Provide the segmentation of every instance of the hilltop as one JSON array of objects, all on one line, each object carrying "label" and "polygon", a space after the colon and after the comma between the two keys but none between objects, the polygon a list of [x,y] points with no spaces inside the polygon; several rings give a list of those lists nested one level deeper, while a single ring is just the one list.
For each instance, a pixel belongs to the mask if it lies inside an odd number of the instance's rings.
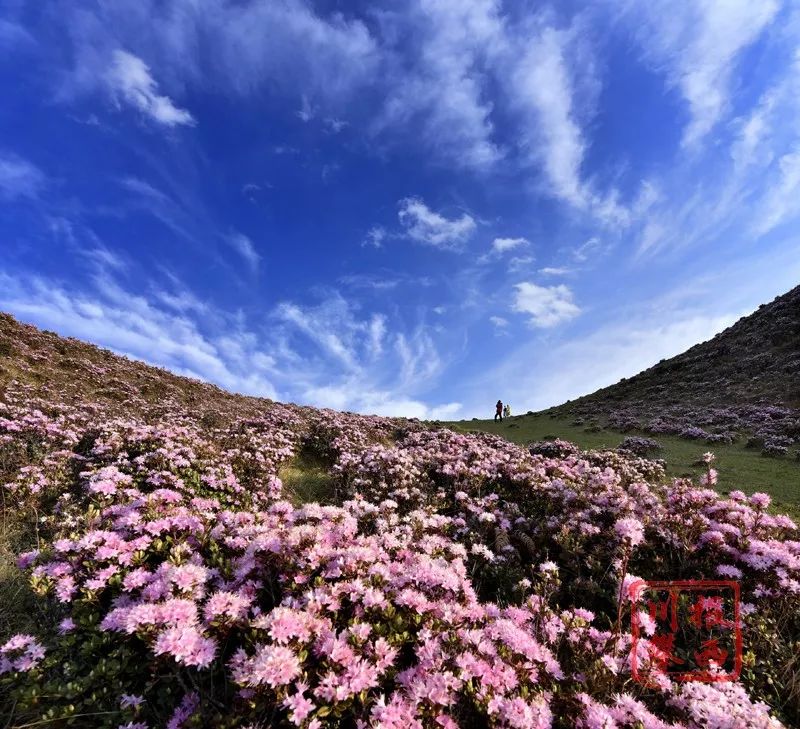
[{"label": "hilltop", "polygon": [[95,406],[150,420],[156,419],[171,406],[180,406],[188,417],[211,424],[240,417],[253,417],[269,408],[274,403],[267,399],[233,394],[209,383],[175,374],[165,369],[143,363],[76,339],[62,336],[18,321],[10,315],[0,312],[0,395],[12,381],[24,386],[31,397],[51,398],[54,403],[74,406],[90,402]]},{"label": "hilltop", "polygon": [[711,436],[710,442],[729,440],[737,433],[747,432],[780,447],[792,444],[800,435],[800,287],[796,287],[737,322],[710,340],[694,346],[682,354],[659,363],[635,376],[543,412],[603,422],[625,431],[633,430],[690,435],[693,428],[697,437]]},{"label": "hilltop", "polygon": [[768,404],[800,407],[800,285],[769,303],[761,305],[755,312],[742,318],[712,339],[696,345],[679,355],[659,363],[635,376],[576,400],[569,406],[578,407],[591,402],[614,404],[636,402],[647,402],[653,405],[671,406],[679,402],[690,405],[720,405]]}]

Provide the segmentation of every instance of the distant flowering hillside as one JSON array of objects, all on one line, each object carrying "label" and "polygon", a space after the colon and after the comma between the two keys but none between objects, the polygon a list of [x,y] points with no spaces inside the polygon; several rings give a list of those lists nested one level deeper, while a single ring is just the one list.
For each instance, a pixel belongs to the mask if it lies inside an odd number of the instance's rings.
[{"label": "distant flowering hillside", "polygon": [[[2,319],[0,370],[0,479],[5,547],[13,545],[41,618],[26,627],[0,625],[0,709],[12,726],[161,727],[377,727],[405,729],[471,727],[782,727],[800,723],[800,681],[796,665],[800,627],[800,531],[790,518],[769,513],[769,496],[734,492],[726,498],[686,480],[667,481],[661,464],[630,452],[583,452],[563,441],[523,448],[491,435],[461,434],[411,421],[346,414],[239,397]],[[741,589],[742,675],[737,682],[680,683],[659,670],[669,658],[698,663],[690,654],[667,656],[654,619],[629,588],[640,580],[693,580],[734,579]],[[318,503],[302,499],[304,477],[316,484]],[[630,628],[633,611],[643,628],[635,644]],[[722,667],[711,660],[704,667],[714,676]],[[634,659],[644,682],[631,679]]]},{"label": "distant flowering hillside", "polygon": [[551,410],[555,413],[589,419],[602,419],[617,429],[668,433],[714,442],[729,442],[740,432],[747,431],[769,446],[784,447],[800,442],[800,290],[799,286],[734,324],[707,342],[700,344],[633,377]]}]

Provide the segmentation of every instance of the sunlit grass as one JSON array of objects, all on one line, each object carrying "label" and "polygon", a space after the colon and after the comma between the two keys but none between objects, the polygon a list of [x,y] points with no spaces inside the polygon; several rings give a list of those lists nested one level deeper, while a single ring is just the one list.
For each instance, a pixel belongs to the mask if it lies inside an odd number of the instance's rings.
[{"label": "sunlit grass", "polygon": [[307,459],[298,458],[280,468],[279,475],[289,500],[296,506],[308,503],[333,504],[337,500],[332,476],[326,471],[324,467]]}]

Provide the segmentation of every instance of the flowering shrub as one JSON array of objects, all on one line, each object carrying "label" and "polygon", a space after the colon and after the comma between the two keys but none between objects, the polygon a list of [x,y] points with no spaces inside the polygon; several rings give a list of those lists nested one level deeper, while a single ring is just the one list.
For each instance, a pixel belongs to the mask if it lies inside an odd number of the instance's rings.
[{"label": "flowering shrub", "polygon": [[628,436],[623,439],[618,448],[629,452],[639,456],[644,456],[653,451],[657,451],[662,448],[661,444],[655,439],[639,436]]},{"label": "flowering shrub", "polygon": [[[50,616],[35,635],[4,635],[0,655],[0,680],[18,714],[30,722],[80,721],[99,727],[442,727],[474,726],[699,727],[778,726],[800,720],[797,698],[762,666],[781,655],[789,666],[800,630],[800,532],[788,517],[768,514],[769,497],[732,492],[727,499],[685,480],[667,481],[662,464],[622,452],[583,452],[560,440],[523,449],[491,435],[459,434],[412,423],[271,404],[258,416],[209,418],[168,401],[127,419],[97,403],[50,404],[10,387],[0,405],[0,443],[5,495],[39,527],[38,545],[18,558]],[[638,578],[663,579],[718,576],[738,579],[742,585],[746,668],[742,685],[679,686],[662,679],[655,688],[631,683],[626,586]],[[294,504],[280,477],[284,466],[310,458],[330,476],[333,505]],[[648,640],[638,643],[646,671]]]},{"label": "flowering shrub", "polygon": [[529,446],[529,452],[533,455],[540,455],[555,458],[572,454],[578,451],[576,447],[570,442],[559,439],[532,442]]}]

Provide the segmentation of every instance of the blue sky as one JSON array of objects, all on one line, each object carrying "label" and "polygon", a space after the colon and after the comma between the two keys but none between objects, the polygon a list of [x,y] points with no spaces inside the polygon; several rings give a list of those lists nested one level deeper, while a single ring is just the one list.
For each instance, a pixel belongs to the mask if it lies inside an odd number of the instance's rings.
[{"label": "blue sky", "polygon": [[0,1],[0,196],[0,307],[19,319],[245,393],[360,412],[430,417],[487,416],[501,397],[517,412],[549,406],[619,380],[712,335],[800,281],[800,9],[786,0],[523,2],[468,0],[365,2],[286,0],[118,0],[108,2]]}]

